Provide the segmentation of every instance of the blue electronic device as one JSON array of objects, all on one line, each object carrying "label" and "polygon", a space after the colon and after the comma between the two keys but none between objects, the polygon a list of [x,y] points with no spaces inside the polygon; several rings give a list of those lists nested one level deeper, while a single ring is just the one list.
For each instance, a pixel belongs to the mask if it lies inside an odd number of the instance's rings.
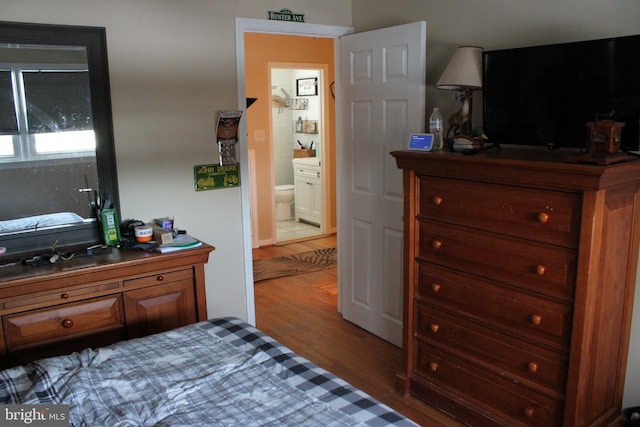
[{"label": "blue electronic device", "polygon": [[407,148],[414,150],[431,151],[433,147],[433,141],[434,137],[433,134],[427,133],[415,133],[410,136],[409,147]]}]

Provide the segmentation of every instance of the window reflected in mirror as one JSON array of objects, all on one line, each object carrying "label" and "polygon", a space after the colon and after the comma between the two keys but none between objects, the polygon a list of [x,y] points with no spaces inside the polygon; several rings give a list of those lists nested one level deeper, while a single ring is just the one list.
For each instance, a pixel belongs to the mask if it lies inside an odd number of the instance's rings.
[{"label": "window reflected in mirror", "polygon": [[118,196],[106,50],[105,28],[0,22],[0,201],[0,246],[6,247],[11,254],[22,254],[50,248],[52,244],[67,245],[93,244],[100,240],[95,217],[95,202],[101,196],[110,198],[118,206]]},{"label": "window reflected in mirror", "polygon": [[86,48],[73,46],[61,46],[1,44],[0,49],[0,70],[2,77],[0,83],[2,148],[0,148],[0,168],[3,183],[24,196],[14,196],[14,203],[3,211],[1,220],[5,221],[0,230],[5,231],[20,231],[34,226],[33,221],[19,221],[23,218],[46,215],[35,226],[45,224],[64,225],[65,221],[80,222],[84,219],[92,219],[92,195],[98,188],[98,181],[95,154],[96,141],[93,126],[90,85]]}]

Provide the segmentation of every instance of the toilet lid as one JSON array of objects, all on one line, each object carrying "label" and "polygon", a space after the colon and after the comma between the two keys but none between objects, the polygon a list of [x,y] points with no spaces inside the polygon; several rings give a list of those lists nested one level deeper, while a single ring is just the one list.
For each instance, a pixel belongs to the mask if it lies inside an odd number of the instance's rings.
[{"label": "toilet lid", "polygon": [[296,187],[292,184],[286,184],[284,185],[276,185],[275,188],[276,191],[288,191],[296,189],[294,188]]}]

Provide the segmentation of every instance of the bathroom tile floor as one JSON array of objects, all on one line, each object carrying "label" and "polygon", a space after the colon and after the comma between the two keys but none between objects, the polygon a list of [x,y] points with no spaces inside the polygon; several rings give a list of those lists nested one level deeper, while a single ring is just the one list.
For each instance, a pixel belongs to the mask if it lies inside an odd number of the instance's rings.
[{"label": "bathroom tile floor", "polygon": [[303,222],[297,222],[294,220],[286,220],[282,221],[276,221],[276,237],[278,244],[287,241],[300,239],[314,236],[318,236],[321,234],[319,225],[317,226]]}]

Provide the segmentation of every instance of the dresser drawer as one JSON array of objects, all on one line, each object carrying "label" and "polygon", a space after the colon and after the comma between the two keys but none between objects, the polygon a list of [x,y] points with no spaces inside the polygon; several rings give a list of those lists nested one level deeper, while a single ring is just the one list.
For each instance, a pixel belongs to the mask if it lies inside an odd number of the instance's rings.
[{"label": "dresser drawer", "polygon": [[126,288],[143,287],[159,284],[166,283],[188,279],[189,280],[193,280],[193,269],[184,269],[182,270],[159,273],[139,278],[124,281],[124,285]]},{"label": "dresser drawer", "polygon": [[429,218],[499,233],[577,249],[581,211],[581,197],[576,194],[523,188],[451,179],[443,179],[421,176],[419,191],[420,199],[418,215]]},{"label": "dresser drawer", "polygon": [[149,335],[197,322],[197,314],[195,308],[195,297],[194,286],[191,280],[169,282],[158,285],[131,290],[124,293],[124,302],[125,314],[130,338]]},{"label": "dresser drawer", "polygon": [[9,362],[9,366],[24,365],[39,359],[70,354],[74,352],[79,352],[85,349],[102,347],[127,339],[126,332],[124,328],[120,328],[100,333],[83,335],[79,337],[72,337],[59,342],[34,347],[30,347],[17,351],[12,351],[7,354]]},{"label": "dresser drawer", "polygon": [[481,232],[431,221],[418,221],[419,242],[418,257],[425,260],[482,277],[519,287],[569,301],[573,300],[577,263],[577,251],[550,245],[488,233]]},{"label": "dresser drawer", "polygon": [[488,325],[516,336],[524,335],[533,340],[541,340],[561,350],[568,350],[571,330],[572,311],[570,305],[545,299],[494,283],[421,262],[417,266],[418,281],[417,288],[417,299],[431,305],[446,308],[459,316],[463,316],[473,321]]},{"label": "dresser drawer", "polygon": [[26,296],[5,300],[3,304],[3,309],[25,308],[38,305],[46,305],[63,304],[85,296],[99,292],[114,290],[119,288],[119,282],[109,282],[105,283],[99,283],[88,286],[80,287],[80,286],[61,289],[54,292],[46,292],[36,293]]},{"label": "dresser drawer", "polygon": [[[432,389],[444,390],[447,395],[456,395],[456,400],[467,400],[472,405],[482,404],[485,408],[491,408],[493,423],[483,423],[474,418],[473,425],[505,425],[546,427],[562,425],[563,401],[546,396],[489,371],[480,366],[474,365],[434,346],[418,341],[416,347],[415,368],[416,378],[413,379],[424,384],[429,382],[437,384]],[[428,393],[434,393],[434,391],[421,390],[418,394],[430,404]]]},{"label": "dresser drawer", "polygon": [[13,351],[57,341],[75,338],[88,334],[94,334],[124,327],[124,321],[121,295],[90,299],[76,303],[71,303],[51,308],[30,311],[19,314],[3,316],[3,323],[8,351]]},{"label": "dresser drawer", "polygon": [[568,352],[550,350],[509,334],[505,334],[483,324],[466,321],[456,316],[423,304],[416,304],[416,338],[441,347],[448,347],[450,351],[478,361],[486,367],[515,382],[527,384],[534,388],[545,388],[547,393],[563,398],[566,387],[566,371],[568,364]]}]

